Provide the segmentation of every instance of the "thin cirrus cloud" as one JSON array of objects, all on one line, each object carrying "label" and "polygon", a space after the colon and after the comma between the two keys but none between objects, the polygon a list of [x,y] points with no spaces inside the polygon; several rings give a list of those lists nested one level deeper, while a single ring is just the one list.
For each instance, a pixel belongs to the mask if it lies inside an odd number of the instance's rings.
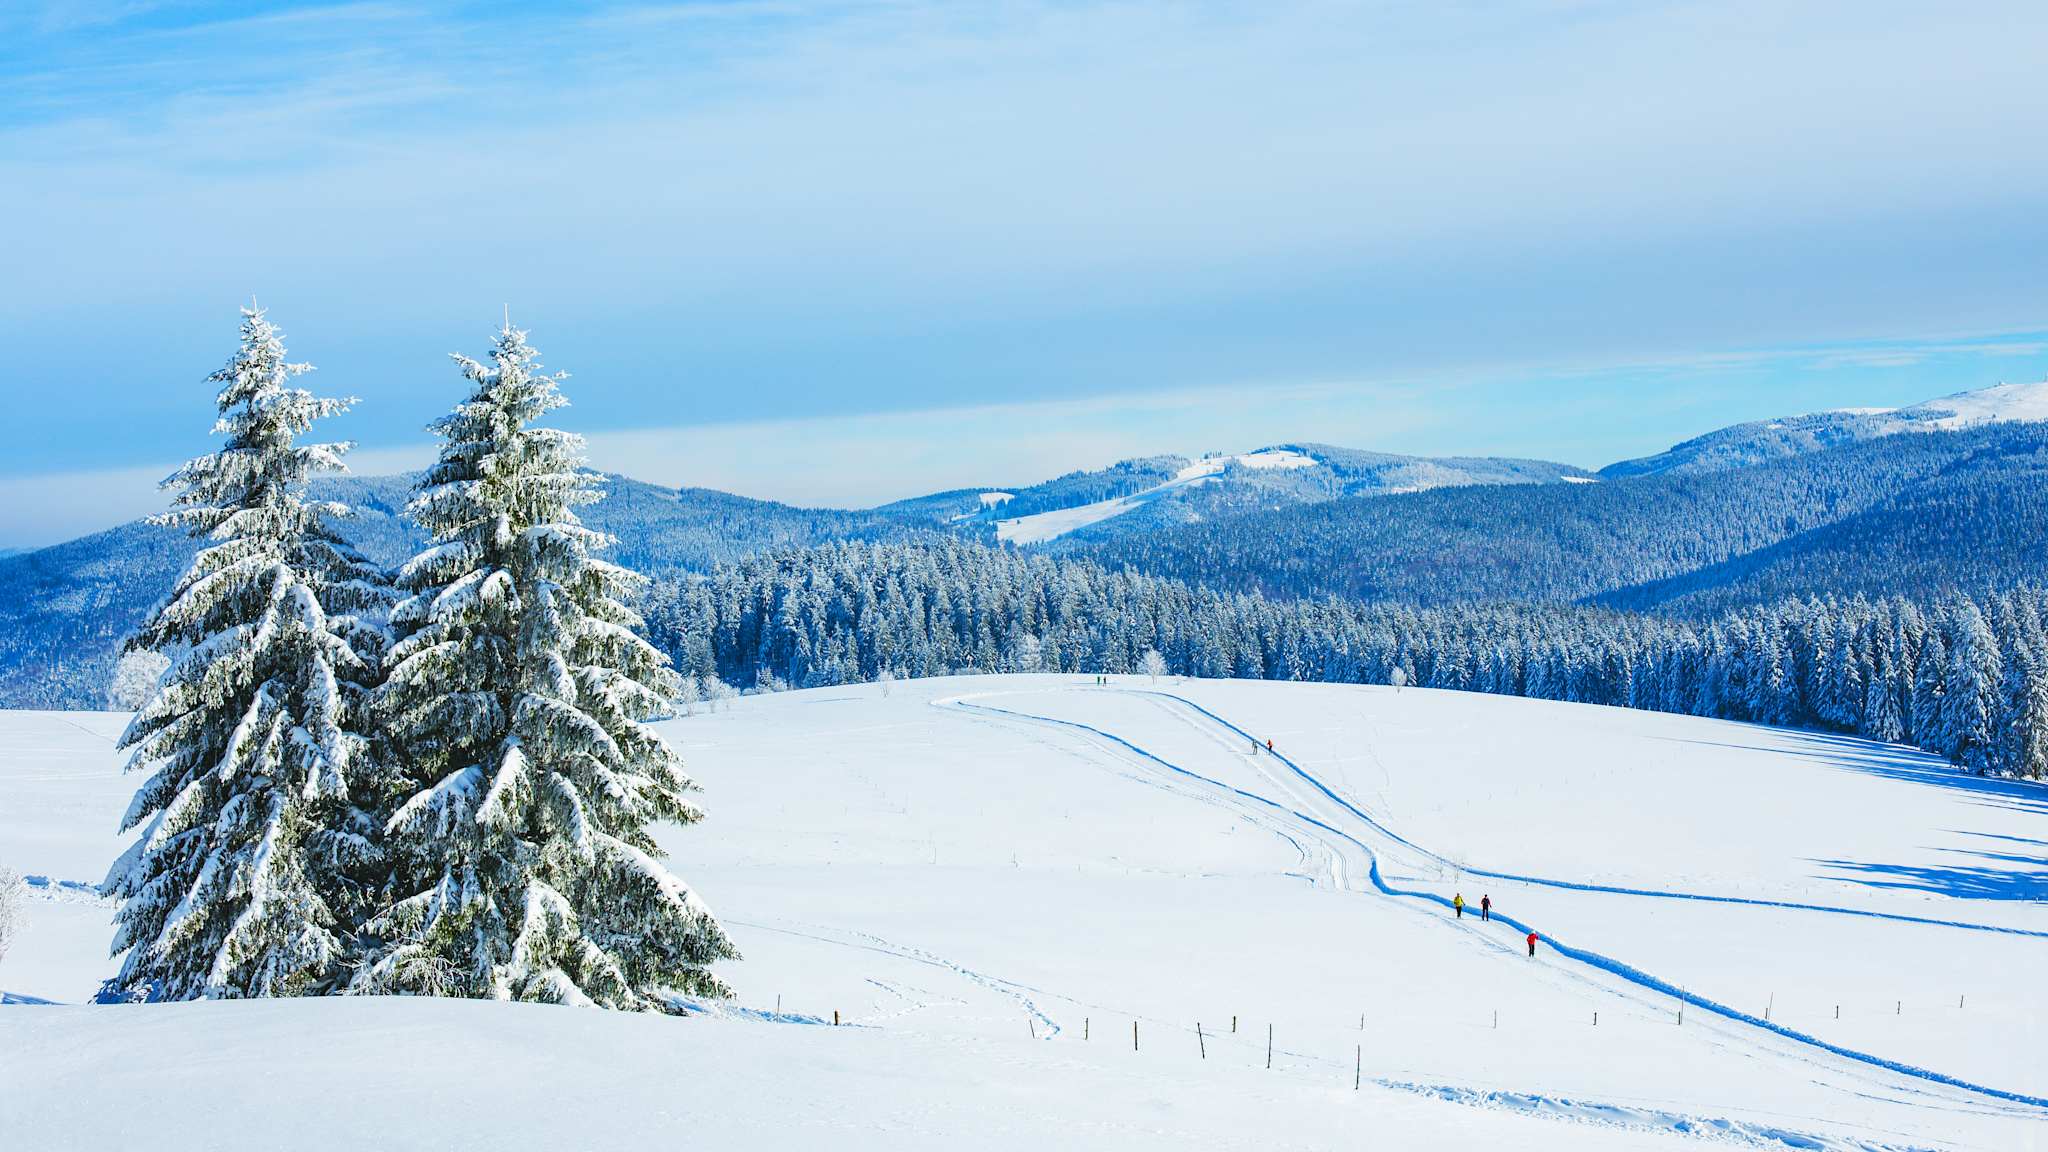
[{"label": "thin cirrus cloud", "polygon": [[[1880,383],[1847,397],[1845,372],[1928,371],[1891,344],[1918,334],[2029,332],[2048,306],[2048,152],[2048,91],[2037,80],[2048,10],[2032,4],[1607,4],[1132,3],[539,5],[52,4],[0,16],[0,206],[12,221],[0,305],[16,430],[2,433],[0,475],[119,470],[196,452],[204,431],[202,373],[225,356],[237,304],[258,293],[327,388],[364,398],[337,435],[402,446],[455,394],[441,354],[479,345],[506,300],[553,361],[575,370],[573,421],[599,438],[695,427],[703,482],[777,495],[806,461],[899,443],[887,418],[1046,403],[1078,444],[1122,454],[1212,446],[1172,404],[1088,400],[1242,394],[1245,409],[1308,418],[1297,389],[1329,381],[1403,381],[1413,419],[1339,424],[1361,446],[1400,451],[1490,448],[1595,462],[1661,447],[1657,419],[1600,420],[1611,365],[1744,363],[1747,348],[1874,345],[1861,369],[1800,357],[1635,387],[1636,404],[1708,427],[1780,407],[1899,402],[1949,390],[1944,351],[1926,386]],[[828,427],[869,441],[790,453],[741,451],[753,428],[804,436]],[[1060,452],[969,421],[989,458],[1050,463]],[[873,484],[906,495],[954,476],[927,451],[931,471]],[[1483,405],[1523,417],[1517,436],[1492,437]],[[2009,355],[1976,363],[1984,385],[2028,365]],[[1473,378],[1523,381],[1475,393]]]}]

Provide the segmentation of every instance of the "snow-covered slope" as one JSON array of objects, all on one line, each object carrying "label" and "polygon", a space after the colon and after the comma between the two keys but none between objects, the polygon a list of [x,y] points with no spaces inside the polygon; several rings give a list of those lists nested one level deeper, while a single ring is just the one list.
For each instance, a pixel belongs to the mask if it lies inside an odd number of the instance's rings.
[{"label": "snow-covered slope", "polygon": [[1952,429],[1986,423],[2048,420],[2048,381],[2040,382],[2003,384],[1978,390],[1962,392],[1891,412],[1903,427]]},{"label": "snow-covered slope", "polygon": [[1300,452],[1286,449],[1269,449],[1245,454],[1207,456],[1184,467],[1164,482],[1133,494],[1074,507],[995,521],[999,540],[1020,544],[1039,543],[1123,514],[1182,489],[1215,480],[1233,466],[1255,470],[1316,468],[1317,460]]},{"label": "snow-covered slope", "polygon": [[1656,455],[1612,464],[1600,471],[1602,476],[1615,477],[1672,472],[1698,472],[1745,465],[1846,443],[1902,433],[1952,430],[1986,424],[2048,420],[2048,382],[2002,384],[1957,394],[1902,408],[1850,408],[1734,425],[1702,435]]},{"label": "snow-covered slope", "polygon": [[[710,821],[663,838],[747,954],[725,971],[738,999],[693,1022],[524,1006],[368,999],[133,1007],[11,1007],[0,1011],[0,1148],[256,1146],[280,1130],[305,1147],[540,1148],[640,1143],[745,1148],[1341,1147],[1460,1148],[2039,1148],[2048,1122],[2048,1078],[2037,1056],[2048,992],[2033,978],[2048,942],[2039,792],[1969,780],[1899,748],[1679,717],[1431,691],[1221,681],[1174,683],[1045,676],[926,681],[755,697],[665,726],[705,785]],[[19,995],[72,1001],[105,971],[106,910],[61,881],[98,879],[127,793],[107,744],[118,717],[0,713],[0,861],[48,878],[0,987]],[[1453,919],[1443,900],[1491,894],[1502,920]],[[1535,959],[1524,955],[1522,924],[1545,935]]]}]

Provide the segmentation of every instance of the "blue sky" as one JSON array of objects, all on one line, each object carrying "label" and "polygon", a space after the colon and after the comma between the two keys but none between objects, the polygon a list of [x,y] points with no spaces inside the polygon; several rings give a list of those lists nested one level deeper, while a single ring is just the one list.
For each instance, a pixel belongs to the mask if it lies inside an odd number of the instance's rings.
[{"label": "blue sky", "polygon": [[460,394],[447,351],[480,351],[506,303],[553,364],[573,373],[564,424],[591,435],[595,463],[646,477],[807,502],[855,505],[961,484],[1012,484],[1125,455],[1316,439],[1391,451],[1541,456],[1589,466],[1649,452],[1718,424],[1821,407],[1894,404],[2048,372],[2047,8],[2037,4],[1185,3],[216,4],[136,2],[9,4],[0,19],[0,335],[10,419],[0,438],[0,548],[58,540],[149,508],[151,479],[208,444],[209,372],[231,351],[237,303],[258,295],[326,390],[363,399],[333,430],[362,443],[365,468],[400,467],[430,451],[421,427]]}]

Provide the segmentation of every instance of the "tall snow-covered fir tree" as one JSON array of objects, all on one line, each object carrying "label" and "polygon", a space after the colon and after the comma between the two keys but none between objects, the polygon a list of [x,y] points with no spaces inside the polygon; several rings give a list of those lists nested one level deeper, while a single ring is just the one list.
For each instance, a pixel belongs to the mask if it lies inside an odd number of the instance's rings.
[{"label": "tall snow-covered fir tree", "polygon": [[336,981],[348,923],[374,862],[374,824],[355,804],[366,766],[362,722],[382,643],[374,617],[386,600],[380,575],[332,530],[327,518],[346,509],[308,501],[302,492],[310,473],[341,471],[346,444],[296,444],[316,420],[344,411],[352,401],[318,398],[290,382],[311,366],[287,362],[280,332],[254,307],[244,310],[239,351],[217,372],[220,450],[192,460],[165,481],[177,507],[156,522],[189,528],[204,544],[168,598],[131,644],[176,657],[121,739],[133,770],[150,770],[121,825],[144,830],[108,876],[108,893],[123,898],[113,949],[127,957],[109,993],[134,998],[188,999],[301,994],[324,990]]},{"label": "tall snow-covered fir tree", "polygon": [[693,822],[700,818],[678,755],[644,722],[666,710],[680,685],[666,657],[635,634],[641,620],[625,603],[642,578],[591,555],[609,539],[579,524],[574,509],[600,498],[600,477],[582,467],[580,437],[532,424],[566,402],[520,330],[501,330],[488,363],[456,357],[475,390],[433,429],[445,444],[408,509],[433,541],[398,574],[407,597],[393,611],[389,672],[377,705],[409,776],[409,791],[385,825],[402,897],[367,926],[379,938],[353,983],[356,990],[578,1003],[637,1009],[676,1007],[675,995],[726,995],[710,964],[738,955],[707,907],[661,864],[647,827],[655,821]]},{"label": "tall snow-covered fir tree", "polygon": [[1953,763],[1981,774],[1987,769],[1997,748],[1997,721],[2002,668],[1999,646],[1980,608],[1966,599],[1954,606],[1958,640],[1951,649],[1943,695],[1942,714],[1948,755]]}]

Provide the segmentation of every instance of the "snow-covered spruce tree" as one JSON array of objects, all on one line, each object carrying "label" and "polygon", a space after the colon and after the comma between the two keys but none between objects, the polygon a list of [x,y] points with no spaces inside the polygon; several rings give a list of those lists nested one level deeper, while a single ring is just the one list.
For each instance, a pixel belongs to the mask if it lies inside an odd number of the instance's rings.
[{"label": "snow-covered spruce tree", "polygon": [[1981,609],[1968,599],[1958,601],[1953,608],[1956,640],[1950,649],[1942,705],[1946,750],[1952,763],[1981,775],[1990,767],[1997,743],[1996,725],[2002,669],[1999,647]]},{"label": "snow-covered spruce tree", "polygon": [[385,825],[401,898],[368,924],[378,940],[352,985],[356,990],[577,1003],[636,1009],[677,1008],[676,995],[717,996],[727,992],[708,966],[738,955],[705,905],[658,861],[649,824],[699,820],[678,755],[643,722],[665,711],[680,685],[666,658],[635,633],[640,618],[625,604],[641,578],[590,554],[610,541],[579,524],[573,508],[598,500],[600,477],[582,467],[580,437],[531,425],[565,402],[555,376],[541,375],[525,333],[505,327],[487,363],[456,357],[475,391],[433,429],[445,443],[408,510],[434,540],[398,574],[407,597],[392,611],[393,643],[377,707],[408,776],[408,792]]},{"label": "snow-covered spruce tree", "polygon": [[381,577],[327,523],[346,508],[307,501],[302,492],[309,473],[341,471],[346,444],[296,444],[315,420],[346,410],[351,401],[317,398],[289,382],[311,366],[287,362],[280,334],[257,308],[244,309],[239,352],[217,373],[220,451],[197,458],[166,479],[178,507],[155,522],[186,527],[205,542],[169,597],[131,642],[134,649],[180,653],[120,740],[134,770],[150,770],[121,825],[144,830],[108,876],[107,891],[123,899],[113,950],[128,955],[108,994],[137,998],[180,999],[303,994],[322,990],[336,980],[350,912],[373,865],[375,825],[354,804],[366,765],[361,722],[382,644],[373,616],[385,602]]}]

